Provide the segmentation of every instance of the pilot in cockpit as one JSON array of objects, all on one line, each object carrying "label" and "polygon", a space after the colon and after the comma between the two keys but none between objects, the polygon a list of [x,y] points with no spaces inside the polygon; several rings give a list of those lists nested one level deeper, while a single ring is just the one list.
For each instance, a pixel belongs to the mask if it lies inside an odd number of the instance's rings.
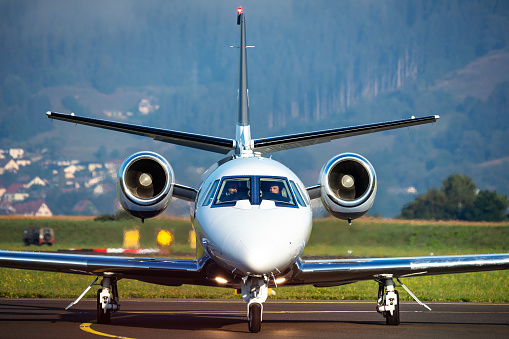
[{"label": "pilot in cockpit", "polygon": [[280,182],[273,181],[269,183],[268,187],[268,191],[262,193],[262,199],[272,200],[282,202],[289,202],[289,198],[287,197],[282,195],[281,184]]},{"label": "pilot in cockpit", "polygon": [[236,202],[236,201],[245,199],[249,199],[249,195],[247,191],[247,188],[241,187],[239,187],[239,182],[234,180],[230,180],[225,183],[225,187],[226,189],[220,200],[222,202]]}]

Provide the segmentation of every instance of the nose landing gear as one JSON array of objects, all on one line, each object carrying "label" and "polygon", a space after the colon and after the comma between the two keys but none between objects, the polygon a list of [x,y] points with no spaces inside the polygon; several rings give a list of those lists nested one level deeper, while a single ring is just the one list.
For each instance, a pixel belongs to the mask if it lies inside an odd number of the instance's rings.
[{"label": "nose landing gear", "polygon": [[260,332],[262,319],[263,307],[263,302],[267,299],[268,291],[268,277],[251,277],[245,276],[243,280],[241,291],[242,297],[245,302],[248,303],[247,308],[248,327],[250,332],[255,333]]}]

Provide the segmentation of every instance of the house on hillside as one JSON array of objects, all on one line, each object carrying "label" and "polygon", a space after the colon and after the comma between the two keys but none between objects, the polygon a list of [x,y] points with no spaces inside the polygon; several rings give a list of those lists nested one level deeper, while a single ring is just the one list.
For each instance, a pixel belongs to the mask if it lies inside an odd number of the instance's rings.
[{"label": "house on hillside", "polygon": [[13,148],[9,150],[9,155],[14,159],[22,159],[24,155],[24,149],[18,148]]},{"label": "house on hillside", "polygon": [[109,174],[113,180],[117,180],[117,173],[123,161],[124,160],[113,160],[105,163],[105,167],[107,168]]},{"label": "house on hillside", "polygon": [[88,166],[88,171],[93,175],[91,176],[96,177],[98,175],[97,170],[102,170],[103,168],[103,164],[97,163],[89,163]]},{"label": "house on hillside", "polygon": [[3,202],[4,201],[11,202],[22,201],[27,199],[30,195],[26,192],[23,184],[15,183],[17,184],[11,184],[6,190],[2,197]]},{"label": "house on hillside", "polygon": [[15,214],[21,215],[34,216],[39,216],[48,217],[53,216],[53,214],[45,202],[41,199],[37,200],[31,201],[25,203],[15,204],[13,206],[15,210]]},{"label": "house on hillside", "polygon": [[38,176],[37,176],[31,180],[26,184],[23,186],[28,189],[34,185],[45,186],[47,185],[47,181],[46,181],[42,179]]},{"label": "house on hillside", "polygon": [[19,171],[19,167],[15,160],[11,158],[7,158],[3,159],[0,159],[0,175],[4,174],[7,171],[15,173]]},{"label": "house on hillside", "polygon": [[94,195],[96,196],[104,194],[115,190],[116,187],[110,184],[102,184],[103,183],[96,185],[96,186],[93,191]]},{"label": "house on hillside", "polygon": [[19,166],[23,166],[23,167],[31,165],[31,161],[27,159],[19,159],[15,161],[19,168]]}]

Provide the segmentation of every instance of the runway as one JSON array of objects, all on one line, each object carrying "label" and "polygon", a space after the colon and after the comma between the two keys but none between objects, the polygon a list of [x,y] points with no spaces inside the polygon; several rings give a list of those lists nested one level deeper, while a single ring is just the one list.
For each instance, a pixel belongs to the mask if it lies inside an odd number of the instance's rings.
[{"label": "runway", "polygon": [[268,300],[264,305],[262,328],[259,334],[249,333],[246,318],[246,305],[240,300],[127,299],[121,300],[121,310],[113,315],[111,325],[96,324],[95,299],[84,299],[67,311],[63,309],[73,300],[69,299],[2,299],[0,301],[0,338],[19,338],[23,337],[48,338],[158,338],[167,337],[188,338],[235,338],[244,336],[270,338],[290,337],[295,338],[328,338],[380,336],[385,337],[396,336],[406,338],[453,338],[474,337],[507,338],[509,331],[509,304],[471,303],[427,303],[434,311],[428,311],[413,302],[401,302],[401,326],[385,326],[385,319],[375,311],[375,301],[290,301]]}]

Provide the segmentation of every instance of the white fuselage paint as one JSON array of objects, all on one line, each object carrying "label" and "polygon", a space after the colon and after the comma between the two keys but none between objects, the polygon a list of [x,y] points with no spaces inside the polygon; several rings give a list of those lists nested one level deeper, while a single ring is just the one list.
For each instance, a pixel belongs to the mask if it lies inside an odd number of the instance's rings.
[{"label": "white fuselage paint", "polygon": [[[312,226],[312,214],[308,196],[303,184],[293,172],[283,165],[271,159],[255,156],[245,158],[237,157],[208,172],[199,191],[193,213],[193,223],[196,230],[197,240],[214,261],[229,272],[233,272],[237,275],[276,275],[286,269],[295,262],[302,252],[308,240]],[[215,181],[220,180],[215,194],[216,196],[222,179],[231,177],[251,177],[253,181],[260,177],[283,178],[295,183],[305,202],[305,207],[296,201],[294,206],[282,206],[268,200],[257,201],[241,200],[234,205],[226,206],[214,205],[213,201],[208,204],[204,201]]]}]

